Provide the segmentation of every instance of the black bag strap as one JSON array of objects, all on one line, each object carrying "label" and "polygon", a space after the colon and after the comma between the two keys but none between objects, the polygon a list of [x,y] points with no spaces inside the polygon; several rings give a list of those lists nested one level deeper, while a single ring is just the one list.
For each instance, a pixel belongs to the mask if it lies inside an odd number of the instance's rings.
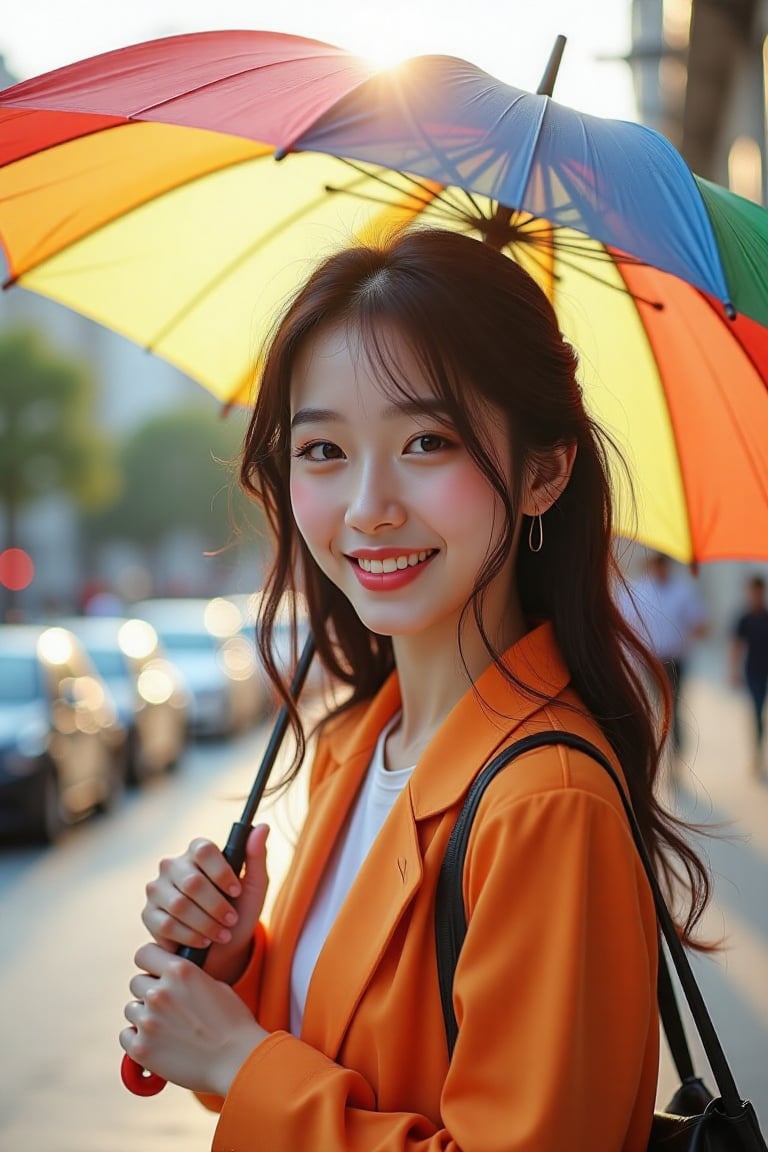
[{"label": "black bag strap", "polygon": [[[436,938],[439,982],[449,1053],[453,1051],[458,1032],[452,997],[453,975],[466,932],[466,921],[462,883],[463,867],[472,824],[485,788],[509,762],[525,753],[544,746],[563,745],[583,753],[598,762],[610,776],[619,793],[636,847],[653,895],[658,922],[722,1098],[723,1111],[730,1116],[739,1117],[743,1104],[720,1042],[660,889],[642,834],[621,781],[607,757],[594,744],[574,733],[554,730],[534,733],[519,740],[505,749],[478,774],[470,788],[449,840],[439,876],[436,897]],[[670,1024],[672,1034],[684,1035],[676,1003],[672,994],[672,1015],[677,1017],[677,1026]],[[692,1062],[686,1045],[688,1064],[692,1075]],[[665,965],[663,953],[660,948],[659,963]],[[671,993],[671,982],[667,971],[667,982]],[[665,1031],[670,1039],[665,1020]]]},{"label": "black bag strap", "polygon": [[657,995],[660,1015],[668,1046],[680,1081],[684,1083],[696,1078],[693,1062],[664,952],[660,947],[659,956]]}]

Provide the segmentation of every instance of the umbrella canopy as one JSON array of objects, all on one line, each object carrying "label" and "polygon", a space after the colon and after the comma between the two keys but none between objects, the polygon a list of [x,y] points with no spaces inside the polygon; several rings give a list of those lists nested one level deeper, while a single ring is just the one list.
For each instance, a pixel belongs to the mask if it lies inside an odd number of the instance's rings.
[{"label": "umbrella canopy", "polygon": [[696,177],[668,142],[642,125],[591,117],[502,83],[467,62],[447,57],[421,57],[381,72],[341,49],[299,37],[263,32],[211,32],[150,41],[72,65],[0,92],[0,234],[13,284],[47,295],[113,328],[176,364],[227,403],[248,403],[258,372],[260,350],[283,305],[319,258],[350,241],[415,221],[463,230],[505,250],[533,273],[553,300],[563,329],[579,351],[587,405],[623,448],[634,479],[638,518],[620,492],[618,529],[682,560],[768,557],[768,277],[768,212]]}]

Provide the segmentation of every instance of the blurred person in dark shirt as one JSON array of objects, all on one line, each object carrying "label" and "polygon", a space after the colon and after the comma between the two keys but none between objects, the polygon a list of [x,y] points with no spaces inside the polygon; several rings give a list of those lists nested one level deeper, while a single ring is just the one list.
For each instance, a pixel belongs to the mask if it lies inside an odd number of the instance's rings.
[{"label": "blurred person in dark shirt", "polygon": [[752,702],[754,723],[753,769],[758,776],[764,771],[764,738],[765,732],[764,709],[768,687],[768,606],[766,602],[766,581],[762,576],[754,575],[748,581],[746,587],[746,600],[744,609],[733,623],[730,646],[731,680],[734,686],[745,686]]}]

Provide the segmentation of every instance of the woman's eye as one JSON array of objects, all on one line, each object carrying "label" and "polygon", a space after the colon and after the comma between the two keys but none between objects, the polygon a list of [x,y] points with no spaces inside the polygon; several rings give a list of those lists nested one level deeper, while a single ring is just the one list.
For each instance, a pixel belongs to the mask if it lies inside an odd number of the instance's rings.
[{"label": "woman's eye", "polygon": [[343,454],[340,448],[332,442],[320,441],[315,441],[299,447],[294,450],[294,457],[304,459],[314,462],[320,462],[339,459],[343,458]]},{"label": "woman's eye", "polygon": [[430,454],[449,446],[449,442],[443,437],[437,434],[431,433],[422,434],[412,439],[407,446],[408,450],[416,454]]}]

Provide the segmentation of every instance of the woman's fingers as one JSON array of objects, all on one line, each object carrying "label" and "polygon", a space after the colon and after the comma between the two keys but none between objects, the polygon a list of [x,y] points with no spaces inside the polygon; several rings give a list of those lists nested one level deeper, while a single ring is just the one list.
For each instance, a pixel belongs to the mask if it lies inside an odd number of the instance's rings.
[{"label": "woman's fingers", "polygon": [[230,900],[241,891],[241,885],[218,848],[209,841],[196,839],[182,856],[161,861],[158,876],[146,886],[147,901],[142,912],[142,921],[155,939],[199,947],[215,942],[226,943],[231,939],[231,930],[239,918]]},{"label": "woman's fingers", "polygon": [[165,1079],[198,1091],[226,1094],[231,1080],[252,1050],[267,1035],[256,1022],[251,1011],[234,992],[184,959],[170,955],[155,944],[144,944],[136,951],[135,962],[143,971],[135,974],[129,985],[134,998],[123,1009],[128,1026],[120,1032],[120,1044],[134,1061]]},{"label": "woman's fingers", "polygon": [[261,824],[254,827],[249,834],[246,847],[245,872],[242,883],[242,894],[237,902],[238,912],[251,930],[260,916],[268,885],[268,878],[266,866],[266,846],[269,830],[267,825]]},{"label": "woman's fingers", "polygon": [[167,897],[159,896],[156,903],[148,903],[142,913],[142,920],[152,936],[158,939],[172,940],[177,943],[203,947],[213,942],[228,942],[231,938],[231,929],[237,921],[237,914],[230,904],[220,920],[210,915],[182,894],[175,892]]},{"label": "woman's fingers", "polygon": [[124,1012],[124,1017],[134,1028],[138,1029],[143,1023],[146,1017],[146,1009],[143,1001],[136,1000],[132,1000],[125,1005]]},{"label": "woman's fingers", "polygon": [[146,886],[146,905],[141,914],[142,921],[154,940],[168,951],[175,951],[181,946],[212,949],[205,966],[218,977],[228,981],[240,972],[250,952],[253,930],[261,912],[268,883],[266,867],[266,843],[269,827],[261,823],[251,830],[246,847],[245,871],[242,880],[237,877],[219,849],[212,842],[202,839],[193,840],[182,856],[161,860],[158,876]]},{"label": "woman's fingers", "polygon": [[142,920],[153,939],[161,946],[175,953],[181,945],[195,948],[209,948],[213,942],[212,935],[193,929],[163,912],[147,912],[142,913]]},{"label": "woman's fingers", "polygon": [[239,896],[241,889],[240,881],[224,857],[220,849],[209,840],[197,839],[191,842],[188,851],[188,856],[203,875],[207,877],[215,887],[232,898]]},{"label": "woman's fingers", "polygon": [[150,976],[143,972],[138,972],[132,978],[129,983],[129,989],[131,993],[137,1001],[143,1001],[155,977]]}]

